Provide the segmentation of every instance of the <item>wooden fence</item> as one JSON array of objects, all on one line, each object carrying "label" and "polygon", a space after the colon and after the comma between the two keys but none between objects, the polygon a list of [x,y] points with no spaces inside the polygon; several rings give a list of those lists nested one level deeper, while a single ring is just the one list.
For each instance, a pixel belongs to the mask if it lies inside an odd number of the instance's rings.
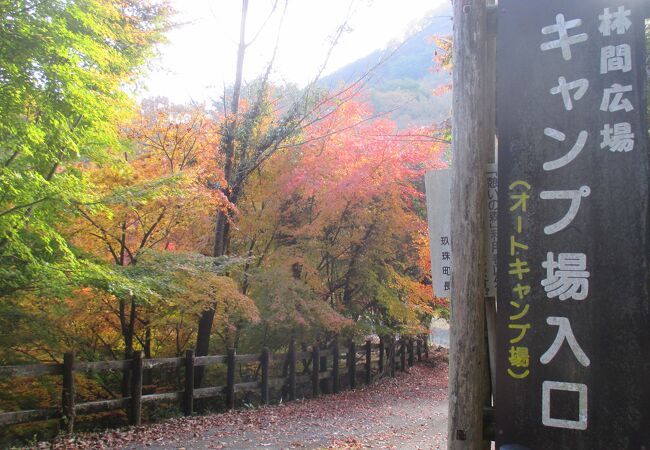
[{"label": "wooden fence", "polygon": [[[328,392],[336,393],[340,391],[342,380],[351,389],[356,388],[357,378],[361,377],[366,384],[371,384],[373,380],[386,375],[395,377],[399,357],[399,368],[403,371],[414,364],[415,357],[418,361],[429,358],[426,338],[410,338],[391,342],[387,344],[382,340],[378,345],[366,340],[362,350],[357,350],[355,342],[350,340],[343,354],[336,339],[328,349],[320,349],[315,344],[309,351],[297,352],[293,340],[287,353],[271,353],[267,347],[258,354],[247,354],[237,355],[235,349],[229,349],[226,355],[195,356],[193,350],[187,350],[184,357],[144,359],[141,351],[135,352],[132,359],[94,362],[75,361],[75,353],[65,353],[62,364],[43,364],[0,367],[0,378],[48,375],[62,376],[62,400],[60,408],[38,409],[0,413],[0,426],[55,419],[61,419],[62,428],[71,434],[76,416],[122,409],[126,411],[131,425],[140,425],[142,405],[164,402],[178,402],[184,415],[189,416],[194,413],[194,400],[222,396],[229,410],[235,408],[236,393],[259,390],[261,404],[269,404],[269,388],[281,388],[289,400],[296,400],[296,385],[311,385],[312,396],[319,396],[326,382]],[[95,374],[113,370],[130,371],[130,395],[122,398],[76,403],[75,373]],[[182,368],[184,372],[184,390],[143,395],[143,370],[162,367]],[[195,368],[219,364],[226,365],[226,385],[195,388]],[[249,382],[235,383],[236,364],[258,364],[259,380]],[[270,378],[271,361],[281,361],[287,376]],[[301,375],[295,374],[298,360],[303,360],[303,372],[311,372]],[[357,371],[359,365],[363,366],[363,370]]]}]

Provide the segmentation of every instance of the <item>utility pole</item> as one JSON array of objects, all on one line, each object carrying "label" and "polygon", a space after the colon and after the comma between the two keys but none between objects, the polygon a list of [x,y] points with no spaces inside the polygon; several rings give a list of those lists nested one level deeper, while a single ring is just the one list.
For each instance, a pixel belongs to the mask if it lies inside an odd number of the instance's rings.
[{"label": "utility pole", "polygon": [[451,238],[453,257],[452,266],[451,295],[448,448],[452,450],[475,450],[486,448],[489,443],[483,441],[483,408],[487,395],[486,375],[487,371],[487,358],[485,344],[485,303],[484,274],[485,258],[486,170],[489,150],[487,146],[488,101],[485,86],[487,51],[487,13],[486,0],[454,0],[453,99],[452,138],[453,152],[451,198]]}]

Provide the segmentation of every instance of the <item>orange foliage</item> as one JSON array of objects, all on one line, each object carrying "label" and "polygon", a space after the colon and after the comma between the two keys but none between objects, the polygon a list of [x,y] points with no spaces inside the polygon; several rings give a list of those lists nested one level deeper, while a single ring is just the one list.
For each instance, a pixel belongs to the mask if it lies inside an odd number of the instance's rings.
[{"label": "orange foliage", "polygon": [[[320,322],[350,326],[344,317],[355,322],[372,322],[384,313],[402,323],[405,331],[415,332],[421,319],[433,315],[434,309],[445,305],[432,297],[429,280],[428,243],[425,218],[418,211],[423,204],[422,179],[425,170],[444,166],[439,159],[444,147],[432,138],[434,130],[418,129],[400,134],[388,119],[368,120],[372,113],[367,105],[350,102],[337,106],[327,118],[309,127],[301,137],[304,144],[290,147],[270,161],[265,172],[252,181],[247,200],[241,207],[238,241],[240,246],[259,258],[258,269],[262,274],[247,280],[254,288],[256,282],[262,286],[270,305],[269,320],[279,323],[293,323],[298,327],[305,325],[304,314],[310,308],[291,299],[296,297],[278,286],[266,283],[265,278],[270,272],[284,283],[299,284],[303,300],[311,295],[322,308],[312,312],[329,318]],[[333,326],[323,325],[321,329],[330,330]]]},{"label": "orange foliage", "polygon": [[73,232],[76,244],[113,261],[119,265],[129,265],[137,256],[137,252],[146,248],[172,248],[179,250],[201,251],[208,247],[210,221],[205,212],[225,207],[225,202],[219,191],[210,187],[224,182],[220,170],[213,156],[216,143],[213,120],[203,108],[196,106],[188,107],[171,105],[159,98],[145,103],[142,112],[123,132],[134,145],[133,154],[125,154],[124,161],[120,165],[93,166],[85,168],[89,178],[94,182],[96,195],[105,208],[80,207],[81,219]]}]

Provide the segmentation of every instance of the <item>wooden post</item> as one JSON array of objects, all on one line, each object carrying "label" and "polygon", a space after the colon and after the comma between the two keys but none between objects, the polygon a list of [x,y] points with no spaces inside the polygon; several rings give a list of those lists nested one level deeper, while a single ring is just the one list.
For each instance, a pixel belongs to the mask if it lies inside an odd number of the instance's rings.
[{"label": "wooden post", "polygon": [[75,411],[75,392],[74,369],[75,352],[64,353],[63,368],[62,395],[62,427],[68,434],[72,434],[74,429]]},{"label": "wooden post", "polygon": [[348,353],[348,365],[349,385],[350,389],[355,389],[356,385],[356,345],[353,339],[349,340]]},{"label": "wooden post", "polygon": [[408,341],[408,366],[411,367],[414,365],[414,345],[413,338],[409,338]]},{"label": "wooden post", "polygon": [[422,350],[421,348],[422,340],[419,336],[416,341],[416,345],[417,361],[420,362],[422,361]]},{"label": "wooden post", "polygon": [[261,372],[261,386],[260,384],[261,403],[267,405],[269,402],[269,374],[270,356],[270,352],[268,348],[264,346],[261,356],[260,360]]},{"label": "wooden post", "polygon": [[406,358],[407,354],[406,347],[406,340],[403,338],[401,338],[400,353],[400,368],[402,372],[406,372]]},{"label": "wooden post", "polygon": [[234,392],[235,378],[236,360],[235,358],[236,354],[236,350],[233,348],[227,348],[227,369],[226,392],[226,408],[233,410],[235,407],[235,390]]},{"label": "wooden post", "polygon": [[288,379],[289,367],[289,350],[287,353],[282,364],[282,374],[281,376],[284,381],[283,385],[281,386],[281,390],[280,397],[281,401],[288,401],[289,399]]},{"label": "wooden post", "polygon": [[372,344],[370,340],[366,340],[365,347],[365,358],[366,356],[365,365],[365,381],[367,385],[371,384],[372,374],[371,370]]},{"label": "wooden post", "polygon": [[315,343],[312,347],[312,395],[316,398],[319,394],[319,371],[320,363],[319,348]]},{"label": "wooden post", "polygon": [[335,338],[332,348],[333,363],[332,366],[332,392],[335,394],[339,392],[340,388],[339,368],[340,360],[340,354],[339,349],[338,338]]},{"label": "wooden post", "polygon": [[484,233],[486,206],[486,126],[487,120],[486,107],[485,78],[487,9],[485,0],[454,1],[453,98],[452,139],[451,226],[451,241],[453,253],[450,304],[451,308],[450,335],[448,440],[448,450],[474,450],[484,448],[482,433],[482,413],[485,396],[485,335],[484,272],[485,240]]},{"label": "wooden post", "polygon": [[185,355],[184,361],[185,373],[185,379],[183,397],[183,411],[185,416],[191,416],[193,412],[194,384],[195,371],[194,364],[194,349],[187,349]]},{"label": "wooden post", "polygon": [[[329,379],[328,378],[324,378],[320,380],[320,392],[324,394],[326,394],[330,393],[329,383]],[[320,364],[319,368],[321,373],[327,372],[328,364],[327,359],[327,355],[323,356],[320,356]]]},{"label": "wooden post", "polygon": [[129,419],[130,425],[140,426],[141,422],[142,392],[143,362],[143,355],[142,351],[134,351],[132,360],[131,383],[130,420]]},{"label": "wooden post", "polygon": [[379,367],[379,373],[382,377],[383,376],[385,363],[385,343],[384,338],[380,338],[379,349],[379,363],[378,361]]},{"label": "wooden post", "polygon": [[[121,383],[121,389],[122,397],[130,397],[131,375],[131,369],[124,369],[122,378]],[[126,351],[125,354],[125,360],[133,360],[133,351]]]},{"label": "wooden post", "polygon": [[295,343],[295,339],[292,338],[290,344],[288,353],[289,369],[288,381],[289,387],[289,400],[296,400],[296,366]]}]

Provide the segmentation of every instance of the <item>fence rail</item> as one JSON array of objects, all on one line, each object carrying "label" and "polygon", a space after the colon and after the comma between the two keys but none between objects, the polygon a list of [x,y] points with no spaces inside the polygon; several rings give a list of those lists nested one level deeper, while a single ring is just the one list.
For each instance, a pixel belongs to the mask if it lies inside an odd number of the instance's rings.
[{"label": "fence rail", "polygon": [[[327,383],[326,392],[339,393],[342,377],[351,389],[355,389],[358,372],[367,385],[383,375],[395,376],[399,355],[399,367],[403,371],[414,364],[414,359],[428,358],[427,340],[418,337],[387,343],[382,340],[378,345],[366,340],[362,350],[357,350],[355,341],[349,341],[346,349],[342,353],[337,340],[328,348],[320,350],[316,344],[308,351],[296,352],[293,340],[287,353],[271,353],[267,347],[258,354],[247,354],[237,355],[235,349],[229,349],[227,355],[194,356],[194,350],[187,350],[184,357],[143,359],[141,351],[135,352],[132,359],[108,361],[88,362],[75,361],[75,353],[65,353],[63,363],[8,366],[0,367],[0,378],[49,375],[62,376],[62,400],[60,408],[35,409],[0,413],[0,426],[55,419],[61,419],[61,425],[66,431],[72,433],[76,416],[125,409],[131,425],[141,424],[142,405],[170,402],[176,402],[186,416],[194,414],[194,400],[223,396],[229,409],[234,409],[236,394],[242,392],[259,391],[262,404],[268,404],[270,388],[282,388],[290,400],[296,400],[296,386],[311,383],[312,396],[319,396]],[[115,370],[131,372],[129,396],[113,399],[76,403],[75,373],[95,374]],[[143,370],[162,367],[184,369],[184,390],[143,395]],[[226,385],[195,388],[195,368],[226,364]],[[251,364],[258,363],[259,380],[235,383],[236,364]],[[271,363],[282,361],[283,377],[270,377]],[[296,361],[303,361],[303,370],[308,374],[296,375]],[[340,363],[345,362],[343,371]],[[360,364],[364,368],[358,371]],[[373,368],[377,369],[373,377]]]}]

